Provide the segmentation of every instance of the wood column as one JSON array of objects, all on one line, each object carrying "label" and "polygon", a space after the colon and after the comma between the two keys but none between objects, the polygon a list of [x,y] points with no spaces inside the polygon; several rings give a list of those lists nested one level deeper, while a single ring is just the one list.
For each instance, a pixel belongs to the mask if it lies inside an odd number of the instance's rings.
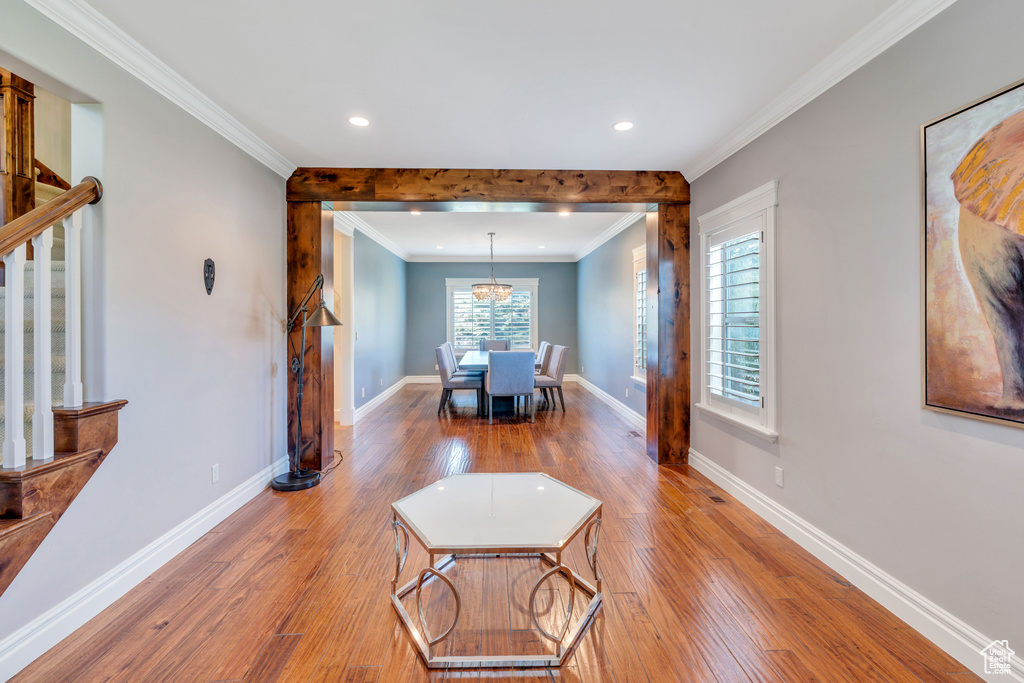
[{"label": "wood column", "polygon": [[647,399],[647,453],[660,464],[681,464],[687,462],[690,439],[690,270],[689,247],[689,204],[664,203],[658,205],[658,211],[648,213],[646,227],[648,256]]},{"label": "wood column", "polygon": [[[302,301],[319,273],[324,277],[323,295],[326,301],[333,302],[333,213],[322,211],[320,201],[288,202],[287,210],[287,316],[291,315]],[[307,328],[304,356],[303,441],[299,450],[301,468],[324,470],[332,461],[334,449],[333,417],[334,413],[333,327],[318,328]],[[286,371],[288,376],[288,448],[290,453],[295,446],[297,407],[297,374],[291,371],[293,360],[298,358],[302,332],[300,315],[287,341],[288,354]],[[319,301],[319,294],[314,294],[307,306],[311,314]]]}]

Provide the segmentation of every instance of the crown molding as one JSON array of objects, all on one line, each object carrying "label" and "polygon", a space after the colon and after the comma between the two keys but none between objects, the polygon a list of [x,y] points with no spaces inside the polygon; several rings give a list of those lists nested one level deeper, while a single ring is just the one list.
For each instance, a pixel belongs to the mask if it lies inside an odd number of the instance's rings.
[{"label": "crown molding", "polygon": [[[384,248],[405,261],[410,261],[410,255],[393,241],[386,237],[353,212],[343,211],[335,211],[334,215],[335,219],[335,228],[349,234],[348,230],[358,230]],[[339,228],[340,222],[345,229]]]},{"label": "crown molding", "polygon": [[283,178],[289,178],[296,166],[126,33],[82,0],[24,0],[27,4],[69,32],[181,108]]},{"label": "crown molding", "polygon": [[642,212],[635,212],[625,214],[611,226],[599,235],[574,255],[574,260],[578,261],[627,228],[641,218],[646,214]]},{"label": "crown molding", "polygon": [[333,211],[334,219],[334,229],[349,237],[353,237],[355,228],[354,223],[348,219],[348,212]]},{"label": "crown molding", "polygon": [[840,46],[759,112],[738,127],[715,145],[700,155],[682,171],[684,175],[691,183],[823,93],[955,2],[957,0],[900,0]]}]

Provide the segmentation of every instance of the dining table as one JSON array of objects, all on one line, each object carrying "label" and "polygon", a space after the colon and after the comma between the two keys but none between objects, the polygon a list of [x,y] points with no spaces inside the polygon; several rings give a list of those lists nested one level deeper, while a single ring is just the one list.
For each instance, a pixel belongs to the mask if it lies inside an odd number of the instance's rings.
[{"label": "dining table", "polygon": [[[470,350],[465,353],[462,359],[458,364],[458,370],[487,372],[490,351]],[[535,368],[540,370],[540,359],[535,357]],[[531,349],[512,349],[517,351],[524,350],[533,350]]]},{"label": "dining table", "polygon": [[[472,350],[466,352],[458,364],[458,370],[484,372],[485,402],[486,406],[486,374],[488,370],[490,351]],[[515,402],[513,397],[495,397],[494,408],[495,413],[509,413],[515,411]],[[535,369],[540,370],[540,359],[535,355]],[[532,349],[512,349],[517,351],[528,350],[533,351]]]}]

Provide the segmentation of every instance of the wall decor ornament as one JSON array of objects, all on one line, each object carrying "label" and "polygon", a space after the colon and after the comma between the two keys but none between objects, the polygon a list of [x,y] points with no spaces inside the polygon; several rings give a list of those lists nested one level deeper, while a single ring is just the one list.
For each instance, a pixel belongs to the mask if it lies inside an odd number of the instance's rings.
[{"label": "wall decor ornament", "polygon": [[924,407],[1024,427],[1024,80],[922,126],[924,185]]},{"label": "wall decor ornament", "polygon": [[208,295],[212,294],[215,278],[215,264],[213,260],[209,258],[207,258],[204,263],[204,282]]}]

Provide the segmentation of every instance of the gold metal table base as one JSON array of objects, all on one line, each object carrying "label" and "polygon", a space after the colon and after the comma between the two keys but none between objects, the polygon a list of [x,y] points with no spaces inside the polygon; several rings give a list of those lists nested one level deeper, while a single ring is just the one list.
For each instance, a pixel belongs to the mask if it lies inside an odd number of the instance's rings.
[{"label": "gold metal table base", "polygon": [[[427,667],[432,669],[451,668],[555,667],[563,665],[585,633],[602,601],[601,580],[596,577],[596,533],[593,547],[588,546],[588,560],[595,571],[596,586],[578,576],[556,558],[547,553],[521,553],[459,554],[458,557],[474,558],[521,557],[538,557],[553,568],[544,572],[535,584],[530,597],[530,612],[533,623],[543,636],[557,645],[557,653],[549,655],[525,656],[502,655],[488,656],[432,656],[431,648],[446,638],[456,627],[461,609],[461,599],[455,586],[441,572],[456,560],[456,555],[445,555],[432,567],[424,569],[419,576],[400,589],[396,589],[396,580],[392,585],[392,603]],[[569,608],[567,618],[560,635],[552,635],[539,625],[533,605],[537,590],[544,581],[558,573],[571,580],[574,593],[577,588],[589,596],[590,600],[582,615],[573,627],[569,628],[572,604]],[[439,636],[433,637],[426,630],[420,594],[423,584],[433,576],[441,578],[452,592],[456,602],[456,612],[451,625]],[[421,622],[418,627],[402,604],[401,599],[413,591],[417,591],[417,604]],[[408,550],[408,537],[406,536],[404,553],[399,553],[398,528],[405,532],[400,522],[395,522],[396,556],[396,578],[402,567]]]}]

